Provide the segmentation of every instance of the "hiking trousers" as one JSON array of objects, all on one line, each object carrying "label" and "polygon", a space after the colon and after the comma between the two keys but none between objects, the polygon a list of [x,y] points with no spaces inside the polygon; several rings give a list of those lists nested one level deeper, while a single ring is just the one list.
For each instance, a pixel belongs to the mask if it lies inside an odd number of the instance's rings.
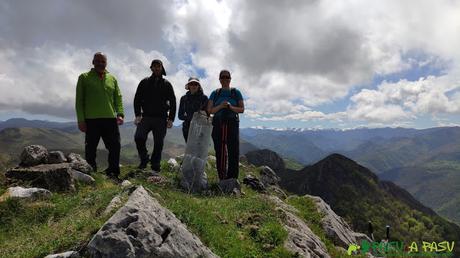
[{"label": "hiking trousers", "polygon": [[151,164],[151,168],[156,171],[160,171],[161,156],[164,143],[164,139],[166,135],[167,129],[167,122],[166,118],[156,117],[143,117],[141,121],[137,126],[135,134],[135,139],[136,145],[138,152],[139,157],[142,163],[146,164],[148,160],[148,152],[146,146],[146,142],[148,138],[148,135],[151,131],[153,135],[154,145],[153,151],[150,160]]},{"label": "hiking trousers", "polygon": [[96,156],[97,148],[100,138],[103,140],[105,147],[109,152],[108,157],[108,167],[107,172],[108,174],[119,175],[120,172],[119,163],[121,146],[120,141],[120,134],[119,129],[116,118],[100,118],[96,119],[85,119],[87,129],[85,136],[85,157],[87,161],[93,168],[97,168],[96,161]]},{"label": "hiking trousers", "polygon": [[216,155],[216,164],[219,177],[220,180],[231,178],[237,179],[239,174],[239,122],[234,120],[220,121],[214,124],[212,134],[212,138],[214,143],[214,147]]}]

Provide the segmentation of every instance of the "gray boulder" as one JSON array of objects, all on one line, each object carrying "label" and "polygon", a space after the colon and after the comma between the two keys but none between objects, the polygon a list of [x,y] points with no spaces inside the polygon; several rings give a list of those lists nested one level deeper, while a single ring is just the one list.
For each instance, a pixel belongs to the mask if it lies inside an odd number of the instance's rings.
[{"label": "gray boulder", "polygon": [[59,192],[74,191],[75,189],[73,182],[73,178],[71,174],[71,169],[69,164],[64,163],[60,164],[45,164],[32,167],[18,167],[10,169],[5,174],[8,180],[13,181],[25,182],[29,185],[36,187],[43,188],[47,189],[53,192]]},{"label": "gray boulder", "polygon": [[265,192],[266,189],[263,183],[257,178],[251,175],[247,175],[243,180],[243,184],[247,185],[248,186],[252,189],[259,192]]},{"label": "gray boulder", "polygon": [[62,151],[50,151],[49,154],[48,159],[48,163],[51,164],[56,164],[63,163],[67,162],[67,159]]},{"label": "gray boulder", "polygon": [[263,184],[267,186],[270,185],[278,185],[278,184],[281,180],[271,168],[267,166],[263,166],[261,169],[260,174],[260,179]]},{"label": "gray boulder", "polygon": [[2,197],[1,199],[12,198],[29,199],[34,200],[44,198],[49,198],[52,194],[49,190],[41,188],[25,188],[18,186],[16,187],[12,187],[8,188],[6,192]]},{"label": "gray boulder", "polygon": [[84,173],[91,173],[93,170],[93,168],[89,165],[87,161],[80,156],[79,154],[71,153],[69,155],[68,153],[67,159],[73,169],[77,170]]},{"label": "gray boulder", "polygon": [[288,232],[288,238],[284,244],[285,248],[297,254],[301,257],[324,258],[328,258],[332,257],[328,254],[326,246],[324,244],[317,235],[315,235],[304,221],[295,215],[297,210],[293,207],[285,203],[277,197],[273,196],[267,196],[271,202],[273,202],[276,206],[278,211],[283,213],[283,223],[285,228]]},{"label": "gray boulder", "polygon": [[93,184],[95,183],[95,179],[89,175],[86,174],[76,170],[72,169],[71,168],[71,173],[72,177],[74,180],[75,181],[87,184]]},{"label": "gray boulder", "polygon": [[47,163],[48,159],[48,153],[47,149],[43,146],[39,145],[30,145],[25,147],[20,155],[20,161],[21,161],[20,165],[25,167],[38,165],[41,164]]},{"label": "gray boulder", "polygon": [[79,258],[80,256],[78,252],[76,251],[67,251],[67,252],[56,254],[48,255],[43,258]]},{"label": "gray boulder", "polygon": [[150,196],[144,188],[140,185],[131,195],[125,205],[112,216],[94,236],[87,246],[87,251],[91,257],[166,257],[218,257],[205,246],[204,246],[200,239],[188,231],[185,225],[180,222],[171,212],[160,205],[157,200]]},{"label": "gray boulder", "polygon": [[324,215],[321,221],[322,226],[325,231],[327,236],[332,239],[335,245],[340,246],[346,248],[351,244],[357,244],[361,243],[361,240],[366,240],[369,242],[373,242],[367,235],[360,233],[354,232],[348,224],[344,220],[342,217],[338,216],[324,200],[317,196],[305,195],[305,198],[311,198],[314,202],[316,206],[318,211]]},{"label": "gray boulder", "polygon": [[167,163],[170,170],[170,171],[177,172],[180,170],[180,166],[176,160],[177,159],[171,158],[170,158]]}]

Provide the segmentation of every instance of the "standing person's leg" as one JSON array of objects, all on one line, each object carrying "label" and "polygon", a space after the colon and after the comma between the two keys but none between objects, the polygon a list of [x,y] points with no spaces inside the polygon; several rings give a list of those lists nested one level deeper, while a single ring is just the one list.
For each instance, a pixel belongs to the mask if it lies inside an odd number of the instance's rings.
[{"label": "standing person's leg", "polygon": [[117,176],[120,174],[119,163],[121,147],[120,141],[120,137],[119,128],[116,119],[105,119],[103,127],[102,138],[106,148],[109,152],[108,159],[108,163],[109,165],[107,170],[107,174],[111,174]]},{"label": "standing person's leg", "polygon": [[220,123],[215,123],[213,124],[212,137],[214,145],[214,149],[216,154],[216,166],[218,174],[220,180],[224,180],[226,172],[223,165],[224,165],[223,158],[225,153],[224,153],[223,149],[224,145],[222,136],[223,130],[222,123],[218,122]]},{"label": "standing person's leg", "polygon": [[86,122],[87,129],[85,135],[85,158],[89,165],[90,164],[93,169],[94,173],[95,172],[97,171],[96,156],[97,147],[99,142],[100,136],[100,128],[98,124],[98,121],[94,119],[88,119],[84,122]]},{"label": "standing person's leg", "polygon": [[163,148],[164,143],[164,139],[166,135],[167,129],[167,125],[166,118],[155,118],[155,119],[152,125],[152,129],[154,141],[154,147],[151,158],[151,169],[159,172],[161,168],[160,169],[161,156]]},{"label": "standing person's leg", "polygon": [[146,146],[146,142],[148,138],[148,134],[151,129],[151,118],[145,117],[143,117],[141,121],[137,126],[136,131],[134,136],[137,149],[140,161],[140,164],[138,168],[142,169],[146,168],[148,161],[148,152]]},{"label": "standing person's leg", "polygon": [[239,174],[239,122],[235,121],[230,121],[228,124],[227,142],[228,150],[228,171],[227,178],[233,178],[237,179]]}]

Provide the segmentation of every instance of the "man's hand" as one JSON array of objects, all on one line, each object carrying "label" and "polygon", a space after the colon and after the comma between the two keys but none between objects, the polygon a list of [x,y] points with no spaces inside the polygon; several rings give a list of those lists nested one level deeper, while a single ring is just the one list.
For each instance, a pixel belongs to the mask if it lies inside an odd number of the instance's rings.
[{"label": "man's hand", "polygon": [[134,123],[136,126],[140,124],[142,119],[142,117],[140,116],[136,116],[135,121],[134,119]]},{"label": "man's hand", "polygon": [[78,122],[78,127],[80,131],[85,133],[87,129],[86,124],[86,122]]},{"label": "man's hand", "polygon": [[230,104],[228,101],[223,101],[220,105],[222,110],[222,108],[229,108]]},{"label": "man's hand", "polygon": [[117,123],[118,125],[122,125],[124,122],[124,118],[120,116],[117,116]]},{"label": "man's hand", "polygon": [[167,122],[167,128],[172,128],[173,124],[173,122],[172,121],[168,119]]}]

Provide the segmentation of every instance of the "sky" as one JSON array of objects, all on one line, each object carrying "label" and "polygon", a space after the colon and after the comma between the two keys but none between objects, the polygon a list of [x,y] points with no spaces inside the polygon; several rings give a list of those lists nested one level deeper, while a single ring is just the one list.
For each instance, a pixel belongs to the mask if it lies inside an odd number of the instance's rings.
[{"label": "sky", "polygon": [[108,69],[118,80],[128,121],[134,120],[133,99],[139,81],[150,74],[149,63],[156,58],[163,60],[167,73],[166,77],[173,85],[177,99],[185,93],[184,86],[189,76],[198,76],[207,95],[220,86],[217,75],[222,68],[232,71],[232,86],[241,90],[245,104],[245,113],[241,115],[241,127],[260,126],[282,128],[308,128],[405,127],[422,128],[460,125],[460,1],[446,0],[388,0],[384,1],[332,0],[297,0],[207,1],[93,0],[2,0],[0,6],[0,120],[18,117],[59,121],[74,121],[76,117],[74,107],[76,82],[79,74],[89,71],[93,54],[98,51],[106,52],[108,59]]}]

